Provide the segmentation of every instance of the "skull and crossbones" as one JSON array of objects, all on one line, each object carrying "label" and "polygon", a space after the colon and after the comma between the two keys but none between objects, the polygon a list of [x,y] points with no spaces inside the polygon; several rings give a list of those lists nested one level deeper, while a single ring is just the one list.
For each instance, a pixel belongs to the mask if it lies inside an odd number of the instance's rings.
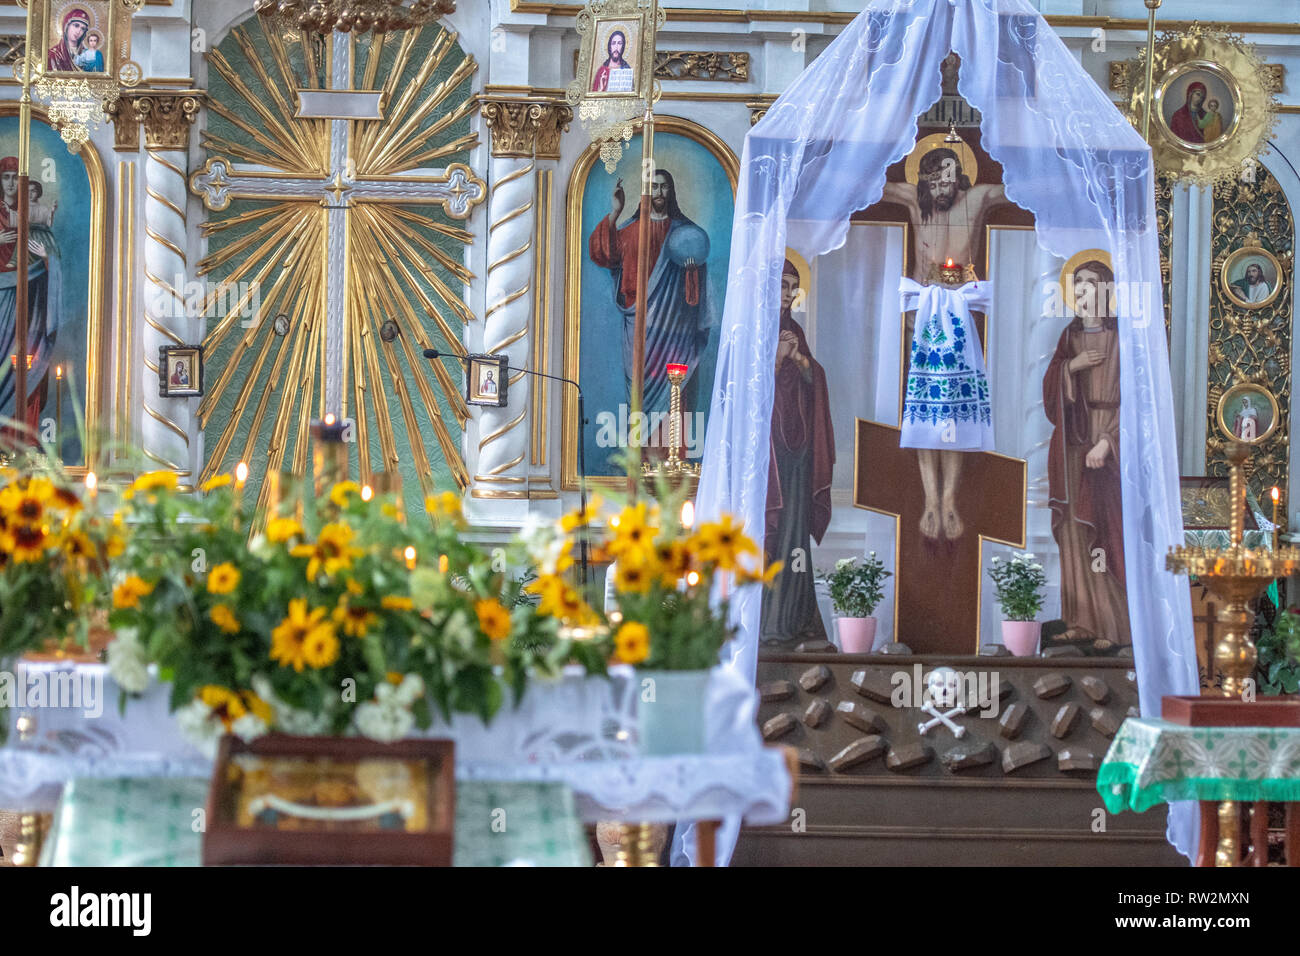
[{"label": "skull and crossbones", "polygon": [[[932,729],[942,724],[946,725],[958,739],[963,737],[967,729],[952,721],[953,717],[964,715],[968,711],[964,705],[958,705],[961,681],[957,672],[950,667],[938,667],[931,671],[926,680],[926,701],[920,709],[932,717],[931,721],[918,723],[918,733],[923,736]],[[938,708],[945,708],[945,713]]]}]

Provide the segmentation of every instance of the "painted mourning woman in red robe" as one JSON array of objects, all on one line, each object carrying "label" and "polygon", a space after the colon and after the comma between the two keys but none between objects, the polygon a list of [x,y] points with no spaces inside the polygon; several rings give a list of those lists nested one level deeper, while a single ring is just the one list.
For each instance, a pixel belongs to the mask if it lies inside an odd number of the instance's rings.
[{"label": "painted mourning woman in red robe", "polygon": [[764,642],[789,644],[827,640],[817,602],[810,550],[812,540],[821,541],[831,520],[831,484],[835,450],[825,371],[812,356],[803,331],[791,316],[800,278],[794,265],[786,260],[782,277],[782,298],[771,429],[770,459],[766,509],[765,548],[767,560],[785,562],[771,589],[764,591],[761,610],[761,635]]},{"label": "painted mourning woman in red robe", "polygon": [[1048,469],[1052,529],[1061,558],[1061,616],[1067,626],[1066,639],[1074,642],[1091,640],[1098,651],[1131,643],[1126,591],[1119,458],[1120,367],[1118,334],[1113,295],[1113,273],[1106,264],[1093,260],[1080,265],[1073,274],[1076,316],[1061,335],[1043,382],[1044,410],[1054,429],[1050,444]]}]

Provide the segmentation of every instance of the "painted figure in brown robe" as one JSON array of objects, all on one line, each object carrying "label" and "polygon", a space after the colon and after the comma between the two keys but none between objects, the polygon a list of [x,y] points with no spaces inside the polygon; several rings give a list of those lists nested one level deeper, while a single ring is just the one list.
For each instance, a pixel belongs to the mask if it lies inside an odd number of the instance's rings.
[{"label": "painted figure in brown robe", "polygon": [[785,562],[772,587],[764,591],[761,609],[761,634],[763,642],[787,644],[827,639],[824,625],[818,608],[810,550],[812,540],[821,541],[831,519],[831,479],[835,457],[833,431],[825,371],[812,356],[803,331],[791,314],[799,288],[798,270],[787,259],[782,276],[782,300],[771,428],[770,460],[766,507],[765,549],[767,560]]},{"label": "painted figure in brown robe", "polygon": [[1062,333],[1043,382],[1044,409],[1054,428],[1050,445],[1048,469],[1052,529],[1061,557],[1061,616],[1067,626],[1065,639],[1074,642],[1091,640],[1097,651],[1131,643],[1126,591],[1119,458],[1120,365],[1111,268],[1096,260],[1083,263],[1073,272],[1076,317]]}]

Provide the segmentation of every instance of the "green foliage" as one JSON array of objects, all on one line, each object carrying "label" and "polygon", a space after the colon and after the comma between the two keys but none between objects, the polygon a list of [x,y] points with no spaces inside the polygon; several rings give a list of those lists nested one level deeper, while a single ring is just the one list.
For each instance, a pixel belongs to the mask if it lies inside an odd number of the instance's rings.
[{"label": "green foliage", "polygon": [[1258,654],[1256,679],[1263,695],[1293,694],[1300,693],[1300,608],[1292,607],[1281,613],[1272,628],[1266,628],[1256,642]]},{"label": "green foliage", "polygon": [[891,575],[873,550],[866,559],[846,558],[840,559],[830,573],[819,572],[818,577],[828,583],[833,604],[836,610],[841,616],[853,618],[865,618],[870,616],[883,598],[883,580]]},{"label": "green foliage", "polygon": [[1043,568],[1031,553],[1017,553],[1008,562],[1004,562],[998,557],[993,557],[989,574],[995,585],[997,599],[1007,620],[1014,621],[1033,621],[1041,609],[1043,602],[1043,590],[1047,582]]}]

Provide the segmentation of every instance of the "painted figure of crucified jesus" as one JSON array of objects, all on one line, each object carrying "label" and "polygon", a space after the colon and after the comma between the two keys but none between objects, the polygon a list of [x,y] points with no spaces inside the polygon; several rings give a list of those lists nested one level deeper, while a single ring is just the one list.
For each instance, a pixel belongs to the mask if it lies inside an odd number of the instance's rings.
[{"label": "painted figure of crucified jesus", "polygon": [[[958,149],[939,145],[925,153],[918,162],[916,182],[886,183],[883,198],[907,208],[914,241],[910,279],[922,285],[936,280],[939,268],[950,262],[963,269],[972,262],[979,235],[992,208],[1008,203],[1002,184],[973,185]],[[948,436],[931,448],[916,443],[920,469],[925,501],[919,529],[928,540],[943,537],[953,542],[963,534],[965,526],[959,514],[956,500],[962,465],[962,450],[978,450],[976,445],[954,443]],[[916,332],[933,333],[940,345],[920,353],[938,361],[939,374],[926,382],[927,393],[942,377],[950,386],[959,384],[952,374],[954,361],[960,370],[964,353],[981,381],[984,376],[982,354],[974,327],[965,328],[970,312],[964,307],[955,314],[925,317],[926,327],[916,330],[917,313],[907,313],[906,337],[912,344],[912,373],[917,371],[918,350]],[[987,381],[978,411],[972,403],[974,413],[988,415]],[[949,395],[943,395],[944,408],[955,408]],[[958,415],[952,422],[955,429],[965,427]],[[966,156],[974,159],[969,149],[957,143]],[[963,394],[970,389],[967,382],[961,382]],[[941,421],[930,421],[931,426],[947,424]]]}]

